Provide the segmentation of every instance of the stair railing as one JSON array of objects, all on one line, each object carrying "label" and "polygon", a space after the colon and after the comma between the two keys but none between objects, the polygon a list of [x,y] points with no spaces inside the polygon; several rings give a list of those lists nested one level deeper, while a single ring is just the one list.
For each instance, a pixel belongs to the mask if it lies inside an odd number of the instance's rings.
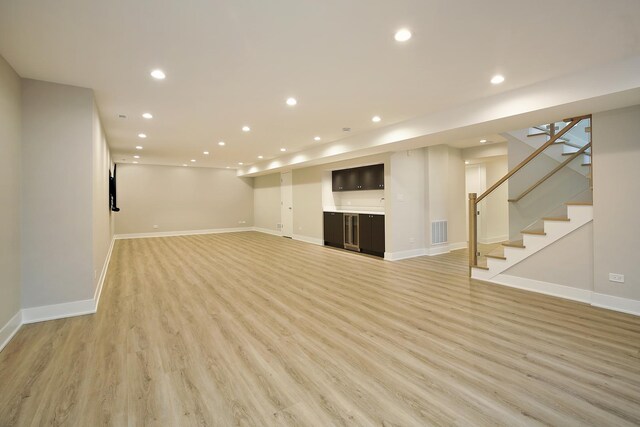
[{"label": "stair railing", "polygon": [[514,199],[509,199],[508,202],[517,202],[519,201],[536,188],[552,176],[557,172],[562,169],[570,163],[580,155],[585,153],[584,152],[591,147],[591,143],[589,143],[576,152],[571,154],[564,162],[560,164],[554,169],[546,175],[531,186],[517,197]]},{"label": "stair railing", "polygon": [[[510,178],[545,151],[549,147],[554,144],[584,119],[591,119],[591,115],[586,115],[563,120],[569,123],[556,132],[555,127],[552,123],[549,132],[549,140],[542,145],[501,178],[487,190],[479,196],[475,193],[470,193],[468,202],[469,208],[469,273],[471,276],[471,269],[478,266],[478,204]],[[581,154],[584,154],[587,149],[591,147],[591,143],[588,143],[577,152],[572,154],[568,159],[535,183],[519,196],[515,199],[509,201],[517,201],[521,199],[560,170],[565,167]]]}]

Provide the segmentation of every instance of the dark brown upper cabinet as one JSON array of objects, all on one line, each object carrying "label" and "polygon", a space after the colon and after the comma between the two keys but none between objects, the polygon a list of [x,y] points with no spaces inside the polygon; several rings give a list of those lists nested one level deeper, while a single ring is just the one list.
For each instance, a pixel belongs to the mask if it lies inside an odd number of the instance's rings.
[{"label": "dark brown upper cabinet", "polygon": [[367,190],[384,189],[384,164],[378,164],[369,166],[332,171],[332,188],[334,192],[343,191],[352,191]]}]

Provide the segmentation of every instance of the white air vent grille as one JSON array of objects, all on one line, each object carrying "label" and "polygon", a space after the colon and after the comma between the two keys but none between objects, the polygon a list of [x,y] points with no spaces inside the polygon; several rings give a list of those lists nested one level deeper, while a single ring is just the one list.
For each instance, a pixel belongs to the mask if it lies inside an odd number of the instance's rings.
[{"label": "white air vent grille", "polygon": [[431,240],[431,244],[440,244],[448,242],[448,223],[445,219],[440,221],[432,221]]}]

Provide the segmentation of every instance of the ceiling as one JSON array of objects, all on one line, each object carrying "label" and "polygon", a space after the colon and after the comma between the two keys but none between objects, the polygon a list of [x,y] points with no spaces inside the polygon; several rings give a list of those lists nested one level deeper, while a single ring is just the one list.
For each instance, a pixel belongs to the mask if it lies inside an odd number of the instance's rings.
[{"label": "ceiling", "polygon": [[[133,154],[140,154],[140,163],[221,167],[230,167],[279,157],[284,146],[289,154],[363,134],[416,117],[640,54],[640,0],[541,0],[534,3],[510,0],[400,0],[392,1],[376,0],[214,0],[167,1],[143,0],[1,0],[0,5],[0,52],[22,77],[92,88],[115,161],[132,161]],[[410,28],[414,37],[404,44],[394,41],[394,32],[402,27]],[[162,68],[168,77],[161,82],[148,76],[154,68]],[[490,85],[490,78],[499,72],[507,78],[502,85]],[[284,101],[292,95],[299,105],[290,108]],[[155,115],[151,121],[140,117],[146,111]],[[378,124],[370,120],[375,114],[383,118]],[[242,125],[250,125],[252,132],[241,132]],[[141,131],[149,136],[142,141],[137,136]],[[135,145],[145,146],[136,153]]]}]

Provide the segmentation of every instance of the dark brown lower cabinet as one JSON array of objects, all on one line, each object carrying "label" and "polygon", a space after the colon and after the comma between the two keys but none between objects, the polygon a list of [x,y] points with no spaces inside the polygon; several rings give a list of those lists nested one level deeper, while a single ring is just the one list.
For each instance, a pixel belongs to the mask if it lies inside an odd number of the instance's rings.
[{"label": "dark brown lower cabinet", "polygon": [[370,214],[359,214],[360,244],[360,252],[383,257],[385,250],[385,222],[384,215]]},{"label": "dark brown lower cabinet", "polygon": [[326,245],[343,248],[344,244],[343,224],[344,216],[342,213],[330,212],[324,212],[323,225],[324,223],[324,244]]}]

